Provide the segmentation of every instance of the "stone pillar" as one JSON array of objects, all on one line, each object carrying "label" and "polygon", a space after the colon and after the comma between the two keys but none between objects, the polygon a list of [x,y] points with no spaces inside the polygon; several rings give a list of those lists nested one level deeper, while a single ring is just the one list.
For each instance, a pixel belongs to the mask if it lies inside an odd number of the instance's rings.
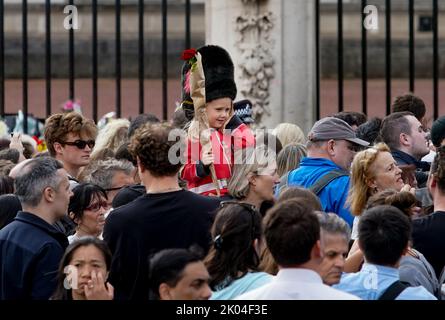
[{"label": "stone pillar", "polygon": [[238,91],[237,100],[245,98],[250,99],[254,105],[254,115],[260,127],[273,128],[280,122],[289,122],[297,124],[307,133],[315,119],[315,7],[313,1],[298,0],[205,0],[206,44],[216,44],[226,48],[231,55],[235,65],[235,74]]}]

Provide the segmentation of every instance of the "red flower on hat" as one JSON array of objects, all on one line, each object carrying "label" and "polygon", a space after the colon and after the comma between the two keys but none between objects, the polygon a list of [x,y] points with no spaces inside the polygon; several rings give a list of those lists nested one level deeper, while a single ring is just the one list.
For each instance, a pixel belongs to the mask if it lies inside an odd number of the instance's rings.
[{"label": "red flower on hat", "polygon": [[45,140],[40,139],[35,135],[31,137],[33,138],[33,139],[37,144],[38,145],[42,144],[44,141]]},{"label": "red flower on hat", "polygon": [[187,61],[193,58],[194,58],[197,53],[196,49],[192,48],[191,49],[187,49],[182,52],[181,59]]}]

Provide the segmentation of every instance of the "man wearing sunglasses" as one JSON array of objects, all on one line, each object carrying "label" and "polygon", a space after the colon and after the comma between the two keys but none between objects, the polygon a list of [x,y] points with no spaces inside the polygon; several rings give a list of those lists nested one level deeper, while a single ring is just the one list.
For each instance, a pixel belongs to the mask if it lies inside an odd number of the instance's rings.
[{"label": "man wearing sunglasses", "polygon": [[55,114],[46,120],[44,134],[45,139],[50,155],[63,163],[64,168],[67,172],[70,179],[70,183],[73,188],[77,183],[77,177],[81,168],[89,164],[90,160],[90,155],[95,144],[95,140],[97,135],[97,128],[93,121],[84,117],[80,114],[76,112]]}]

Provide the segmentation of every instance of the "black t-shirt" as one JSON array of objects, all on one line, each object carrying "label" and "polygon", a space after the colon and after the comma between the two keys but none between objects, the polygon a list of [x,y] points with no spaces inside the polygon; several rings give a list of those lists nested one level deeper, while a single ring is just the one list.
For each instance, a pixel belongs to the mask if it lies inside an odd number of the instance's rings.
[{"label": "black t-shirt", "polygon": [[412,236],[414,248],[423,254],[433,267],[436,273],[438,279],[445,264],[445,212],[441,211],[437,211],[430,215],[413,221],[413,229]]},{"label": "black t-shirt", "polygon": [[112,211],[107,219],[104,230],[104,239],[109,246],[113,254],[111,269],[109,277],[110,283],[115,287],[115,299],[148,300],[148,259],[151,254],[167,248],[187,248],[193,245],[198,245],[203,248],[205,254],[210,246],[211,240],[210,230],[214,215],[220,201],[218,198],[204,197],[188,191],[183,190],[173,192],[154,194],[146,194],[127,204]]}]

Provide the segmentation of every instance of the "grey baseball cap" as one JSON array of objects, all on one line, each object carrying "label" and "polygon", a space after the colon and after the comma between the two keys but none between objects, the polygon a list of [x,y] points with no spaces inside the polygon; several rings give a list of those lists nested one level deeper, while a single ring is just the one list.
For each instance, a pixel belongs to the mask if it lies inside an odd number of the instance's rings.
[{"label": "grey baseball cap", "polygon": [[332,117],[325,117],[316,122],[313,126],[308,135],[308,139],[313,142],[317,141],[338,140],[346,140],[359,145],[364,146],[368,146],[370,143],[361,139],[357,138],[356,133],[348,123],[340,119]]}]

